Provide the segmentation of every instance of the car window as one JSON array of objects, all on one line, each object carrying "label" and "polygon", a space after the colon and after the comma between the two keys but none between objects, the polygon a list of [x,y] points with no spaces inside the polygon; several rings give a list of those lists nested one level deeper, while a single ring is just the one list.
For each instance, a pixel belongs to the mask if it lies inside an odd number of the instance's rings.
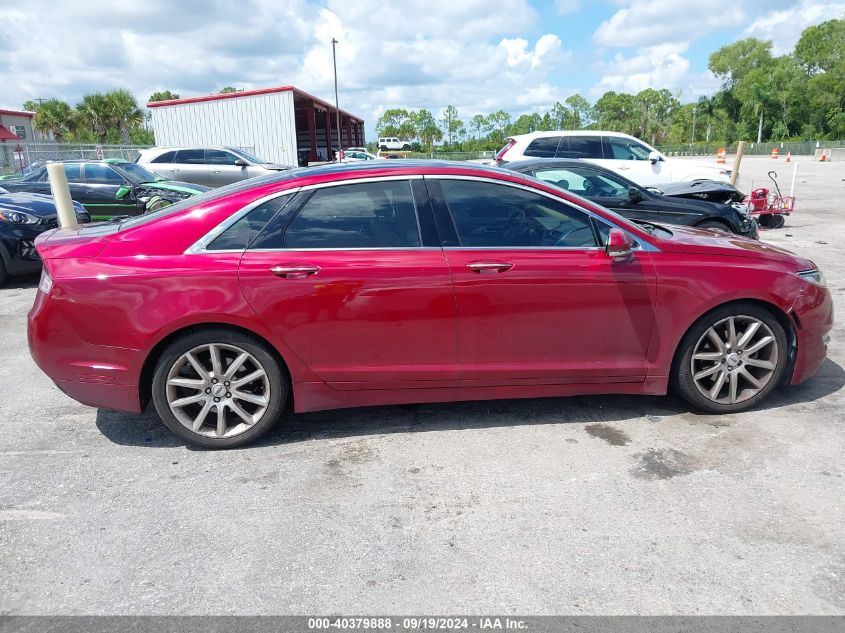
[{"label": "car window", "polygon": [[170,163],[175,162],[174,158],[177,152],[175,151],[167,151],[154,158],[149,162],[154,163]]},{"label": "car window", "polygon": [[591,220],[588,215],[564,203],[542,195],[511,186],[473,181],[441,179],[440,184],[462,246],[471,247],[593,247],[597,246]]},{"label": "car window", "polygon": [[124,178],[110,167],[109,165],[97,163],[89,163],[85,165],[85,182],[92,184],[101,184],[118,185],[123,184]]},{"label": "car window", "polygon": [[552,158],[556,156],[557,149],[562,138],[558,136],[550,137],[537,138],[530,143],[524,152],[525,156]]},{"label": "car window", "polygon": [[285,244],[287,248],[359,248],[420,247],[420,238],[414,203],[409,182],[402,180],[343,185],[318,189],[289,224],[285,232]]},{"label": "car window", "polygon": [[602,141],[600,136],[569,136],[564,138],[559,147],[556,155],[558,158],[603,159]]},{"label": "car window", "polygon": [[206,246],[206,250],[244,250],[251,244],[273,217],[290,202],[294,194],[285,194],[257,206],[231,225],[216,238]]},{"label": "car window", "polygon": [[227,165],[234,166],[235,162],[238,158],[234,155],[225,151],[208,149],[205,153],[205,159],[207,164],[220,165]]},{"label": "car window", "polygon": [[607,157],[619,160],[648,160],[650,150],[641,144],[631,139],[619,137],[604,137],[605,144],[607,149]]},{"label": "car window", "polygon": [[173,162],[183,164],[205,164],[205,151],[202,149],[187,149],[185,150],[178,150]]},{"label": "car window", "polygon": [[557,186],[563,189],[582,195],[585,189],[585,178],[581,175],[569,169],[554,168],[556,169],[544,169],[536,171],[534,174],[536,178]]}]

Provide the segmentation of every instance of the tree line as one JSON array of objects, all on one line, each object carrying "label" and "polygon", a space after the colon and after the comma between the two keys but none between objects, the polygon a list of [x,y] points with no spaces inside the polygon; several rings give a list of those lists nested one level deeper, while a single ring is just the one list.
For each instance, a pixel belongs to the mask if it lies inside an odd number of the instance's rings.
[{"label": "tree line", "polygon": [[674,145],[716,142],[726,144],[742,139],[760,142],[767,141],[845,139],[845,20],[837,19],[809,27],[803,31],[792,53],[776,57],[772,52],[772,42],[747,37],[710,54],[708,68],[721,82],[721,87],[712,95],[684,104],[668,90],[649,88],[636,94],[608,91],[592,104],[578,93],[553,104],[542,113],[523,114],[515,118],[504,110],[462,118],[457,107],[448,104],[436,119],[430,110],[387,109],[377,121],[376,130],[379,136],[396,136],[415,143],[417,149],[427,149],[442,141],[449,149],[466,151],[495,150],[501,147],[507,137],[542,130],[602,129],[627,133],[657,145]]}]

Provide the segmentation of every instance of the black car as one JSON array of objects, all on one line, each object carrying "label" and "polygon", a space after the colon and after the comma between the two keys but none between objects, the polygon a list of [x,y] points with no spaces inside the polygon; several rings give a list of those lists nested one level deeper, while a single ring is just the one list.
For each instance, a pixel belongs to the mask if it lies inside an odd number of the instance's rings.
[{"label": "black car", "polygon": [[[58,227],[56,210],[52,197],[40,194],[22,193],[10,193],[0,185],[0,286],[8,276],[36,272],[41,269],[41,261],[33,245],[35,238],[43,232]],[[88,223],[92,219],[79,202],[73,202],[79,224]]]},{"label": "black car", "polygon": [[746,206],[725,196],[725,202],[718,202],[693,196],[688,198],[690,187],[676,187],[677,195],[667,195],[656,188],[644,188],[612,171],[591,163],[570,159],[541,159],[508,163],[507,169],[536,177],[610,209],[629,219],[721,230],[757,239],[758,231],[756,222],[749,214]]},{"label": "black car", "polygon": [[[111,218],[116,215],[138,215],[167,205],[182,199],[209,190],[204,186],[165,179],[132,162],[113,159],[91,161],[85,160],[62,161],[73,201],[80,202],[95,220]],[[8,191],[51,194],[46,164],[19,178],[3,180],[2,184]]]}]

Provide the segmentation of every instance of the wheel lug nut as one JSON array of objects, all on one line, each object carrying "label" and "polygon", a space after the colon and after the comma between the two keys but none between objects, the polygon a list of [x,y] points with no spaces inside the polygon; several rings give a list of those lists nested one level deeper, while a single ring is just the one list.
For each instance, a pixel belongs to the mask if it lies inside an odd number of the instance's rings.
[{"label": "wheel lug nut", "polygon": [[229,381],[225,381],[223,385],[228,387],[230,384],[230,382]]},{"label": "wheel lug nut", "polygon": [[227,398],[231,398],[232,394],[229,392],[227,392],[226,395]]},{"label": "wheel lug nut", "polygon": [[216,403],[220,402],[220,398],[219,397],[215,397],[214,400],[215,404]]},{"label": "wheel lug nut", "polygon": [[215,378],[212,378],[212,383],[216,383],[215,384],[219,381]]},{"label": "wheel lug nut", "polygon": [[206,394],[210,394],[211,393],[211,389],[210,388],[206,388],[205,391]]}]

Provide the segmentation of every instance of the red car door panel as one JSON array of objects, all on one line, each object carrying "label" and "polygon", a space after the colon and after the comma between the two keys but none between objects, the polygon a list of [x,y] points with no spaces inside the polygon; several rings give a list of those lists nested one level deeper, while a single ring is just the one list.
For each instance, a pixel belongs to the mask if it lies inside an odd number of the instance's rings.
[{"label": "red car door panel", "polygon": [[241,261],[239,275],[243,292],[260,319],[321,379],[337,389],[372,389],[459,386],[454,295],[449,267],[441,247],[422,247],[411,190],[407,179],[319,188],[284,228],[285,249],[246,250]]},{"label": "red car door panel", "polygon": [[630,262],[614,262],[599,245],[599,227],[584,211],[526,188],[463,179],[428,180],[435,201],[437,216],[455,286],[462,386],[482,386],[633,381],[643,380],[648,372],[647,353],[654,326],[655,272],[649,253],[638,251]]}]

